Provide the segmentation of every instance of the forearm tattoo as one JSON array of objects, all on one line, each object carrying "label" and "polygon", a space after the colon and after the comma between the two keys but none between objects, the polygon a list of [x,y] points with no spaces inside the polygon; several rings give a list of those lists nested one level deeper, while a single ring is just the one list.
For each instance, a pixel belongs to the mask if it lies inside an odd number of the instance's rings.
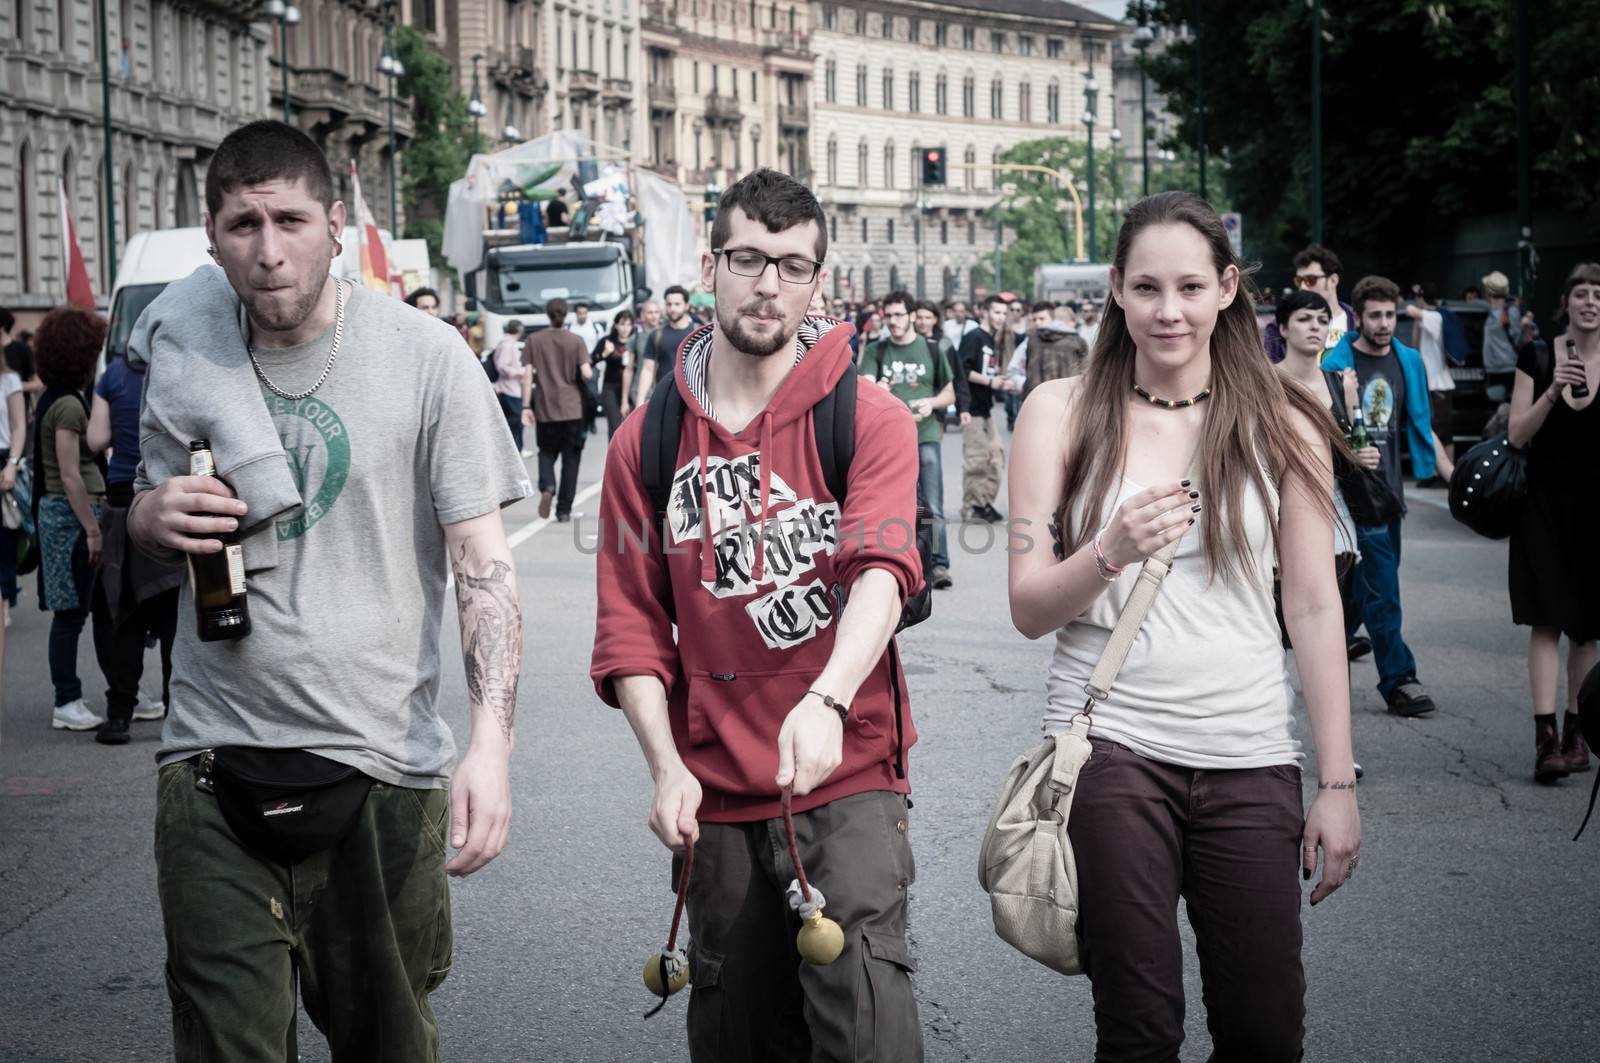
[{"label": "forearm tattoo", "polygon": [[520,602],[511,584],[512,568],[498,558],[485,562],[469,542],[462,544],[453,564],[466,679],[472,704],[489,709],[507,739],[512,735],[522,654],[522,620]]},{"label": "forearm tattoo", "polygon": [[1355,790],[1357,786],[1356,780],[1339,780],[1337,781],[1324,781],[1318,783],[1318,790]]}]

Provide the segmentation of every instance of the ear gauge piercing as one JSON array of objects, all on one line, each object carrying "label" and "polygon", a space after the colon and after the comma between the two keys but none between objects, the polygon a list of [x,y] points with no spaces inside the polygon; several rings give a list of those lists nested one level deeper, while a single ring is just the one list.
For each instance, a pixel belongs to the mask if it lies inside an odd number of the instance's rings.
[{"label": "ear gauge piercing", "polygon": [[218,250],[214,245],[207,248],[207,253],[214,257],[218,254]]}]

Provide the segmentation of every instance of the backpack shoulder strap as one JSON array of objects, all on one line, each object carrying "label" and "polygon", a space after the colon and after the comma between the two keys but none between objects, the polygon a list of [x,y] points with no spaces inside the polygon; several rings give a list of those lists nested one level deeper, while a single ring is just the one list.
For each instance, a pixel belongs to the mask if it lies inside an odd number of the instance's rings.
[{"label": "backpack shoulder strap", "polygon": [[846,499],[848,471],[853,458],[855,439],[855,414],[859,373],[847,370],[829,393],[820,400],[813,409],[813,423],[817,450],[825,482],[831,495],[842,507]]},{"label": "backpack shoulder strap", "polygon": [[677,386],[675,375],[670,375],[656,382],[650,397],[642,432],[640,448],[640,466],[643,483],[652,501],[658,534],[666,514],[684,415],[684,403]]}]

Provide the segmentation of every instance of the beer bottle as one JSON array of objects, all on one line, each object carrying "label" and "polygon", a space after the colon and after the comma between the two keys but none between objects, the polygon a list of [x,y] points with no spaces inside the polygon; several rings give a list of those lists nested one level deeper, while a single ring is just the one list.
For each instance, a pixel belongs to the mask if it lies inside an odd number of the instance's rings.
[{"label": "beer bottle", "polygon": [[[1589,386],[1585,383],[1569,385],[1570,394],[1573,399],[1581,399],[1589,397]],[[1567,355],[1570,360],[1581,364],[1581,358],[1577,351],[1576,342],[1572,337],[1567,337],[1566,342]]]},{"label": "beer bottle", "polygon": [[1364,422],[1364,415],[1361,405],[1358,401],[1351,412],[1351,430],[1349,436],[1349,445],[1354,452],[1371,447],[1371,441]]},{"label": "beer bottle", "polygon": [[[187,559],[199,639],[204,642],[231,640],[244,637],[251,632],[242,549],[235,532],[218,535],[225,547],[218,553],[202,555],[189,554]],[[216,465],[207,439],[195,439],[190,442],[190,474],[194,476],[216,476]]]}]

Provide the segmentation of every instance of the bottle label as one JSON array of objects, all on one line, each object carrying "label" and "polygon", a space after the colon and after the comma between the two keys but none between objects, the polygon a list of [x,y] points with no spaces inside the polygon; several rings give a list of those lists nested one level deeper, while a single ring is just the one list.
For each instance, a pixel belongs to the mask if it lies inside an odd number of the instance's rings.
[{"label": "bottle label", "polygon": [[244,594],[246,589],[245,572],[241,546],[237,544],[233,544],[225,546],[225,553],[227,559],[231,590],[235,596]]},{"label": "bottle label", "polygon": [[190,458],[190,476],[216,476],[216,469],[213,456],[210,450],[191,451]]}]

